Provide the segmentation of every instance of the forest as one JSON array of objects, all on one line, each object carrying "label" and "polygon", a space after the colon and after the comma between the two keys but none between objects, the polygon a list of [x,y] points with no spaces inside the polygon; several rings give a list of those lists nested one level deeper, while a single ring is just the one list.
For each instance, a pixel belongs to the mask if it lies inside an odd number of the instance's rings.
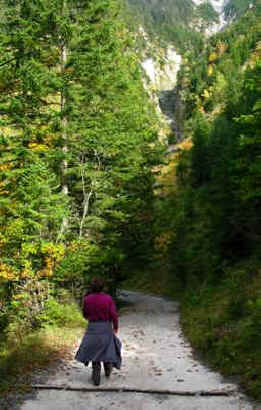
[{"label": "forest", "polygon": [[1,249],[0,270],[0,312],[2,379],[11,374],[10,357],[22,341],[26,343],[26,335],[57,325],[73,327],[83,321],[77,307],[91,277],[98,274],[106,278],[108,287],[113,292],[122,275],[120,267],[128,256],[143,259],[153,241],[148,222],[151,216],[154,176],[152,170],[161,160],[162,147],[157,138],[157,124],[155,111],[142,86],[142,79],[132,35],[127,32],[120,5],[115,1],[39,0],[2,1],[0,47],[1,62],[0,73],[0,142],[1,146],[0,169],[0,245]]},{"label": "forest", "polygon": [[261,81],[260,49],[261,42],[260,3],[244,14],[224,31],[210,37],[203,50],[187,51],[179,75],[178,88],[184,104],[184,140],[179,146],[179,152],[174,154],[161,179],[163,187],[157,208],[158,216],[156,227],[160,231],[161,247],[165,253],[164,261],[168,261],[170,273],[182,290],[182,311],[183,329],[192,342],[208,359],[215,366],[222,369],[225,374],[240,375],[244,387],[256,397],[260,397],[261,355],[261,272],[260,268],[261,244],[260,204],[261,194],[261,152],[260,115]]},{"label": "forest", "polygon": [[[261,180],[261,82],[261,34],[260,1],[230,1],[224,11],[235,20],[225,30],[207,39],[202,32],[218,18],[213,7],[194,8],[191,1],[177,2],[166,20],[143,3],[131,0],[129,6],[116,0],[1,0],[0,65],[0,333],[1,392],[7,390],[11,380],[17,377],[16,361],[21,373],[46,364],[66,351],[83,325],[79,304],[91,278],[97,275],[105,278],[108,291],[113,294],[124,283],[134,287],[144,283],[154,291],[162,282],[167,295],[181,300],[183,329],[195,347],[201,350],[214,365],[231,375],[239,374],[246,390],[257,399],[261,397],[260,337],[261,333],[261,226],[260,222]],[[135,31],[135,6],[140,17],[138,24],[143,24],[150,34],[175,45],[184,58],[176,87],[182,100],[184,137],[176,152],[169,158],[166,154],[167,147],[159,140],[160,127],[157,112],[144,87],[140,59],[141,47]],[[194,30],[190,23],[199,21],[202,26]]]}]

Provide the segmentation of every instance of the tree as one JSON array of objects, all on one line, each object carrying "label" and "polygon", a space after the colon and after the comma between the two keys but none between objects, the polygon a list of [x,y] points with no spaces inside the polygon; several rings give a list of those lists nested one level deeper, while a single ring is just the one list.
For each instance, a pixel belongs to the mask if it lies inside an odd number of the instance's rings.
[{"label": "tree", "polygon": [[118,3],[113,1],[42,0],[38,1],[24,0],[2,1],[3,18],[1,26],[0,49],[2,64],[0,72],[1,95],[0,99],[1,163],[1,212],[2,242],[5,250],[1,256],[1,277],[14,293],[18,283],[33,280],[64,281],[85,280],[81,273],[90,267],[110,276],[112,271],[118,273],[118,266],[130,249],[121,239],[134,236],[134,231],[139,225],[140,233],[135,242],[136,248],[143,246],[145,238],[149,237],[147,222],[151,208],[153,185],[152,167],[158,162],[159,144],[157,140],[156,116],[143,87],[137,57],[131,49],[133,41],[122,20]]}]

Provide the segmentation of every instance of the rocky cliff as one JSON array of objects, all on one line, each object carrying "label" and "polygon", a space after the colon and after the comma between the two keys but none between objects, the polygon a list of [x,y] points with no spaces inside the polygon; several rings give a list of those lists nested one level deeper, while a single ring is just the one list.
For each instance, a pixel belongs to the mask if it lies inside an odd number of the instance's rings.
[{"label": "rocky cliff", "polygon": [[200,54],[205,49],[206,38],[224,29],[233,19],[237,13],[251,6],[250,1],[246,0],[239,2],[235,0],[146,0],[128,0],[129,5],[134,14],[137,34],[142,40],[141,64],[144,71],[144,83],[156,105],[162,120],[163,135],[169,134],[168,127],[175,134],[176,140],[182,139],[182,124],[183,110],[180,95],[180,91],[177,87],[177,76],[182,63],[186,60],[186,55],[194,49],[196,59],[197,55],[196,48]]}]

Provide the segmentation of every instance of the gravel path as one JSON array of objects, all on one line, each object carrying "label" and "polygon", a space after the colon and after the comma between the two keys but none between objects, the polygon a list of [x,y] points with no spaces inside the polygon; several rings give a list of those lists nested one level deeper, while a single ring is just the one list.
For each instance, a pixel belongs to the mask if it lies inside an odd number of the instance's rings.
[{"label": "gravel path", "polygon": [[123,366],[120,372],[114,370],[109,381],[102,376],[101,384],[96,391],[87,391],[94,388],[91,381],[91,368],[86,368],[79,363],[72,361],[67,363],[54,374],[49,377],[42,389],[37,390],[36,398],[27,400],[19,409],[24,410],[103,410],[107,409],[116,410],[151,410],[155,409],[170,410],[260,410],[261,407],[252,403],[238,391],[238,387],[234,384],[229,383],[217,373],[210,370],[193,357],[191,348],[188,343],[184,340],[179,323],[178,305],[162,298],[129,291],[121,293],[121,298],[131,303],[121,316],[119,336],[123,344]]}]

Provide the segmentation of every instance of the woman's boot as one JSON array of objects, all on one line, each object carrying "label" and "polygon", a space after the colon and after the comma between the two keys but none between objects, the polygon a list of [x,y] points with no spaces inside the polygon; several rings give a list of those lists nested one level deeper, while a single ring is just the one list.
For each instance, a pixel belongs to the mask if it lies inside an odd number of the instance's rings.
[{"label": "woman's boot", "polygon": [[109,378],[112,371],[112,363],[108,362],[105,362],[103,363],[104,367],[105,375],[108,379]]},{"label": "woman's boot", "polygon": [[99,362],[92,362],[92,370],[93,368],[92,374],[92,378],[95,386],[96,384],[96,386],[100,385],[101,371],[101,363]]}]

